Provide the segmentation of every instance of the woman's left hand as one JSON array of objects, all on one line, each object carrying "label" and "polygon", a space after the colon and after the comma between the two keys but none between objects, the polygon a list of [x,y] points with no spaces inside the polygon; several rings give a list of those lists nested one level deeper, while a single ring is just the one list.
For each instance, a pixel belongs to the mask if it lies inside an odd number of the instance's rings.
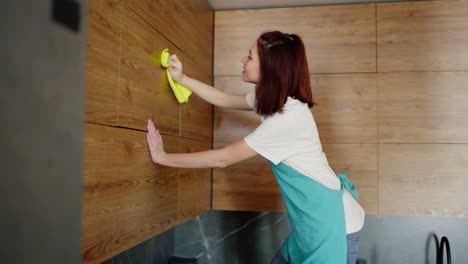
[{"label": "woman's left hand", "polygon": [[159,130],[156,130],[153,121],[149,119],[148,122],[147,127],[148,131],[147,136],[147,140],[151,156],[153,162],[159,164],[159,162],[164,155],[165,155],[164,148],[161,135],[160,136]]}]

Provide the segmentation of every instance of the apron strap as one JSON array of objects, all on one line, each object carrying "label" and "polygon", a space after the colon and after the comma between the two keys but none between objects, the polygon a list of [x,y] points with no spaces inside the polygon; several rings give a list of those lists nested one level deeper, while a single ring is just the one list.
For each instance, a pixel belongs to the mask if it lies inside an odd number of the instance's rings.
[{"label": "apron strap", "polygon": [[359,195],[354,185],[346,176],[346,172],[344,172],[337,175],[341,183],[343,190],[343,188],[347,190],[352,194],[355,199],[358,199]]}]

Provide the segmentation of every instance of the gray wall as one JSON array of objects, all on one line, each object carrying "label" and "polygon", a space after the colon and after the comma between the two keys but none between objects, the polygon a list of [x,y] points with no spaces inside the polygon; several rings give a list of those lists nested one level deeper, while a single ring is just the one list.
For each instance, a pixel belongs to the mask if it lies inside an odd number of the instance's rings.
[{"label": "gray wall", "polygon": [[359,256],[366,258],[369,263],[387,264],[402,263],[414,264],[419,263],[424,264],[435,263],[435,244],[434,239],[430,236],[432,232],[437,235],[439,239],[443,236],[447,236],[450,242],[452,254],[452,263],[459,264],[468,263],[468,240],[467,236],[468,224],[468,219],[433,218],[427,217],[406,217],[370,216],[366,219],[365,226],[363,230]]},{"label": "gray wall", "polygon": [[81,31],[78,33],[52,20],[52,1],[12,1],[3,1],[0,10],[0,60],[2,64],[0,74],[0,146],[1,160],[0,173],[1,177],[0,192],[1,213],[0,224],[3,230],[0,239],[0,263],[64,263],[71,264],[80,262],[80,227],[84,99],[85,85],[86,17],[86,0],[73,2],[80,3],[81,13]]}]

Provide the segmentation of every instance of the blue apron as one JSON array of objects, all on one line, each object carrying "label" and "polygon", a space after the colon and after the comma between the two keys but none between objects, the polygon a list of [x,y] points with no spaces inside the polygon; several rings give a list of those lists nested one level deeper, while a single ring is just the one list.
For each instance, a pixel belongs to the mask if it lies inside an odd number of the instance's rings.
[{"label": "blue apron", "polygon": [[272,170],[278,181],[286,209],[290,224],[291,232],[288,238],[281,246],[281,251],[284,258],[289,262],[295,264],[345,264],[347,256],[347,248],[345,219],[343,203],[343,194],[344,188],[348,189],[357,199],[357,193],[352,183],[347,179],[345,174],[338,174],[342,186],[340,190],[335,190],[328,188],[305,175],[282,163],[276,165],[270,161]]}]

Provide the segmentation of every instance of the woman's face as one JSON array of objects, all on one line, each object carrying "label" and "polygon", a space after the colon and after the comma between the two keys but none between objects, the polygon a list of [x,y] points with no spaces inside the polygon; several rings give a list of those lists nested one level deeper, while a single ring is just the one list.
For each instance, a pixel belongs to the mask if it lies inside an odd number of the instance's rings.
[{"label": "woman's face", "polygon": [[259,57],[257,51],[257,41],[255,41],[251,46],[249,50],[249,54],[243,58],[242,59],[241,61],[243,64],[242,81],[256,84],[259,82],[260,78],[260,64]]}]

